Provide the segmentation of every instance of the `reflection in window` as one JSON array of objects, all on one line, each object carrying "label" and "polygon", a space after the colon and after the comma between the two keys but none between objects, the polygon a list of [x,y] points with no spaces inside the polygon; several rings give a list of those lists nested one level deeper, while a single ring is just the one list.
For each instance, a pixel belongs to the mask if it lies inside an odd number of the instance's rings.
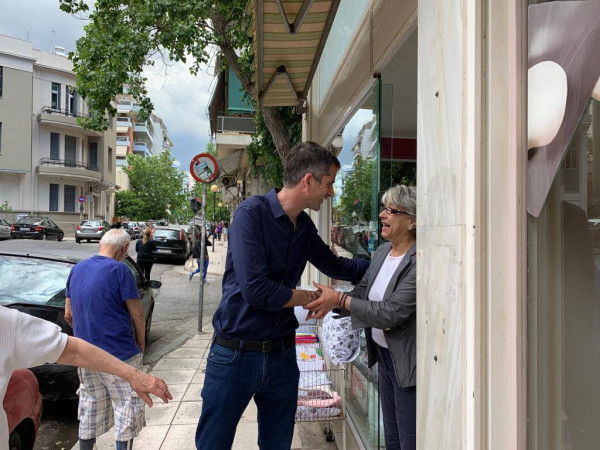
[{"label": "reflection in window", "polygon": [[600,124],[600,102],[592,100],[579,122],[560,170],[555,180],[542,213],[538,219],[529,218],[529,356],[529,396],[530,448],[537,449],[555,448],[574,449],[597,448],[600,437],[598,422],[600,415]]}]

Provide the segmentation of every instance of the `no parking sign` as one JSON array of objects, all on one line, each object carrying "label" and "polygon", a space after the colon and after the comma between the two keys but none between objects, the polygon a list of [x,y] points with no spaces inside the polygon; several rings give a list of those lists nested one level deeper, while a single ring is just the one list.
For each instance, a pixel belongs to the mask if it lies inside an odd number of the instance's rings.
[{"label": "no parking sign", "polygon": [[190,164],[190,173],[195,180],[203,184],[208,184],[215,180],[219,177],[220,169],[218,161],[211,155],[207,153],[195,155]]}]

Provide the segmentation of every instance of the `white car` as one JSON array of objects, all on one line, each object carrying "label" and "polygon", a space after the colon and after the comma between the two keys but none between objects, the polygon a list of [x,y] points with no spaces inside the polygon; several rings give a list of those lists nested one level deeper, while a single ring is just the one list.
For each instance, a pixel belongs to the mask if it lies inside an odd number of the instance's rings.
[{"label": "white car", "polygon": [[0,218],[0,239],[10,239],[12,238],[11,233],[11,225],[4,219]]}]

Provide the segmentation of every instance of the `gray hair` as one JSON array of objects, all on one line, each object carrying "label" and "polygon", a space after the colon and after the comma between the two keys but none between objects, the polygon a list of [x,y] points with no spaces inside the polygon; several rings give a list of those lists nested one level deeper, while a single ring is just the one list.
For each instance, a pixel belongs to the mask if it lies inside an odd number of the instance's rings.
[{"label": "gray hair", "polygon": [[390,203],[400,207],[416,218],[416,186],[397,185],[387,190],[383,195],[381,201],[383,205]]},{"label": "gray hair", "polygon": [[131,239],[129,234],[124,229],[121,228],[117,229],[111,229],[101,238],[100,243],[101,247],[107,246],[111,246],[117,249],[121,249],[124,245],[129,243]]},{"label": "gray hair", "polygon": [[311,173],[318,183],[324,175],[329,175],[332,165],[334,165],[339,169],[341,164],[335,155],[323,147],[311,141],[299,143],[290,150],[288,159],[284,162],[284,170],[283,183],[285,187],[290,188],[296,186],[305,174]]}]

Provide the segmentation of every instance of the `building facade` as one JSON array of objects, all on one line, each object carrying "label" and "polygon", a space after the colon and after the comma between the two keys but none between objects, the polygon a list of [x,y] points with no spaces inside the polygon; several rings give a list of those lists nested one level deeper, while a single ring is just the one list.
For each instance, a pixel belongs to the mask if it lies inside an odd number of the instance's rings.
[{"label": "building facade", "polygon": [[[77,122],[78,117],[88,114],[87,106],[72,87],[77,82],[70,61],[63,55],[44,52],[34,49],[30,42],[0,35],[0,69],[1,73],[0,108],[0,202],[6,201],[15,214],[31,214],[48,216],[64,229],[66,235],[72,234],[81,217],[110,219],[114,211],[114,193],[116,186],[115,150],[116,146],[114,124],[105,132],[99,133],[83,129]],[[78,202],[79,196],[87,199],[82,203]]]}]

